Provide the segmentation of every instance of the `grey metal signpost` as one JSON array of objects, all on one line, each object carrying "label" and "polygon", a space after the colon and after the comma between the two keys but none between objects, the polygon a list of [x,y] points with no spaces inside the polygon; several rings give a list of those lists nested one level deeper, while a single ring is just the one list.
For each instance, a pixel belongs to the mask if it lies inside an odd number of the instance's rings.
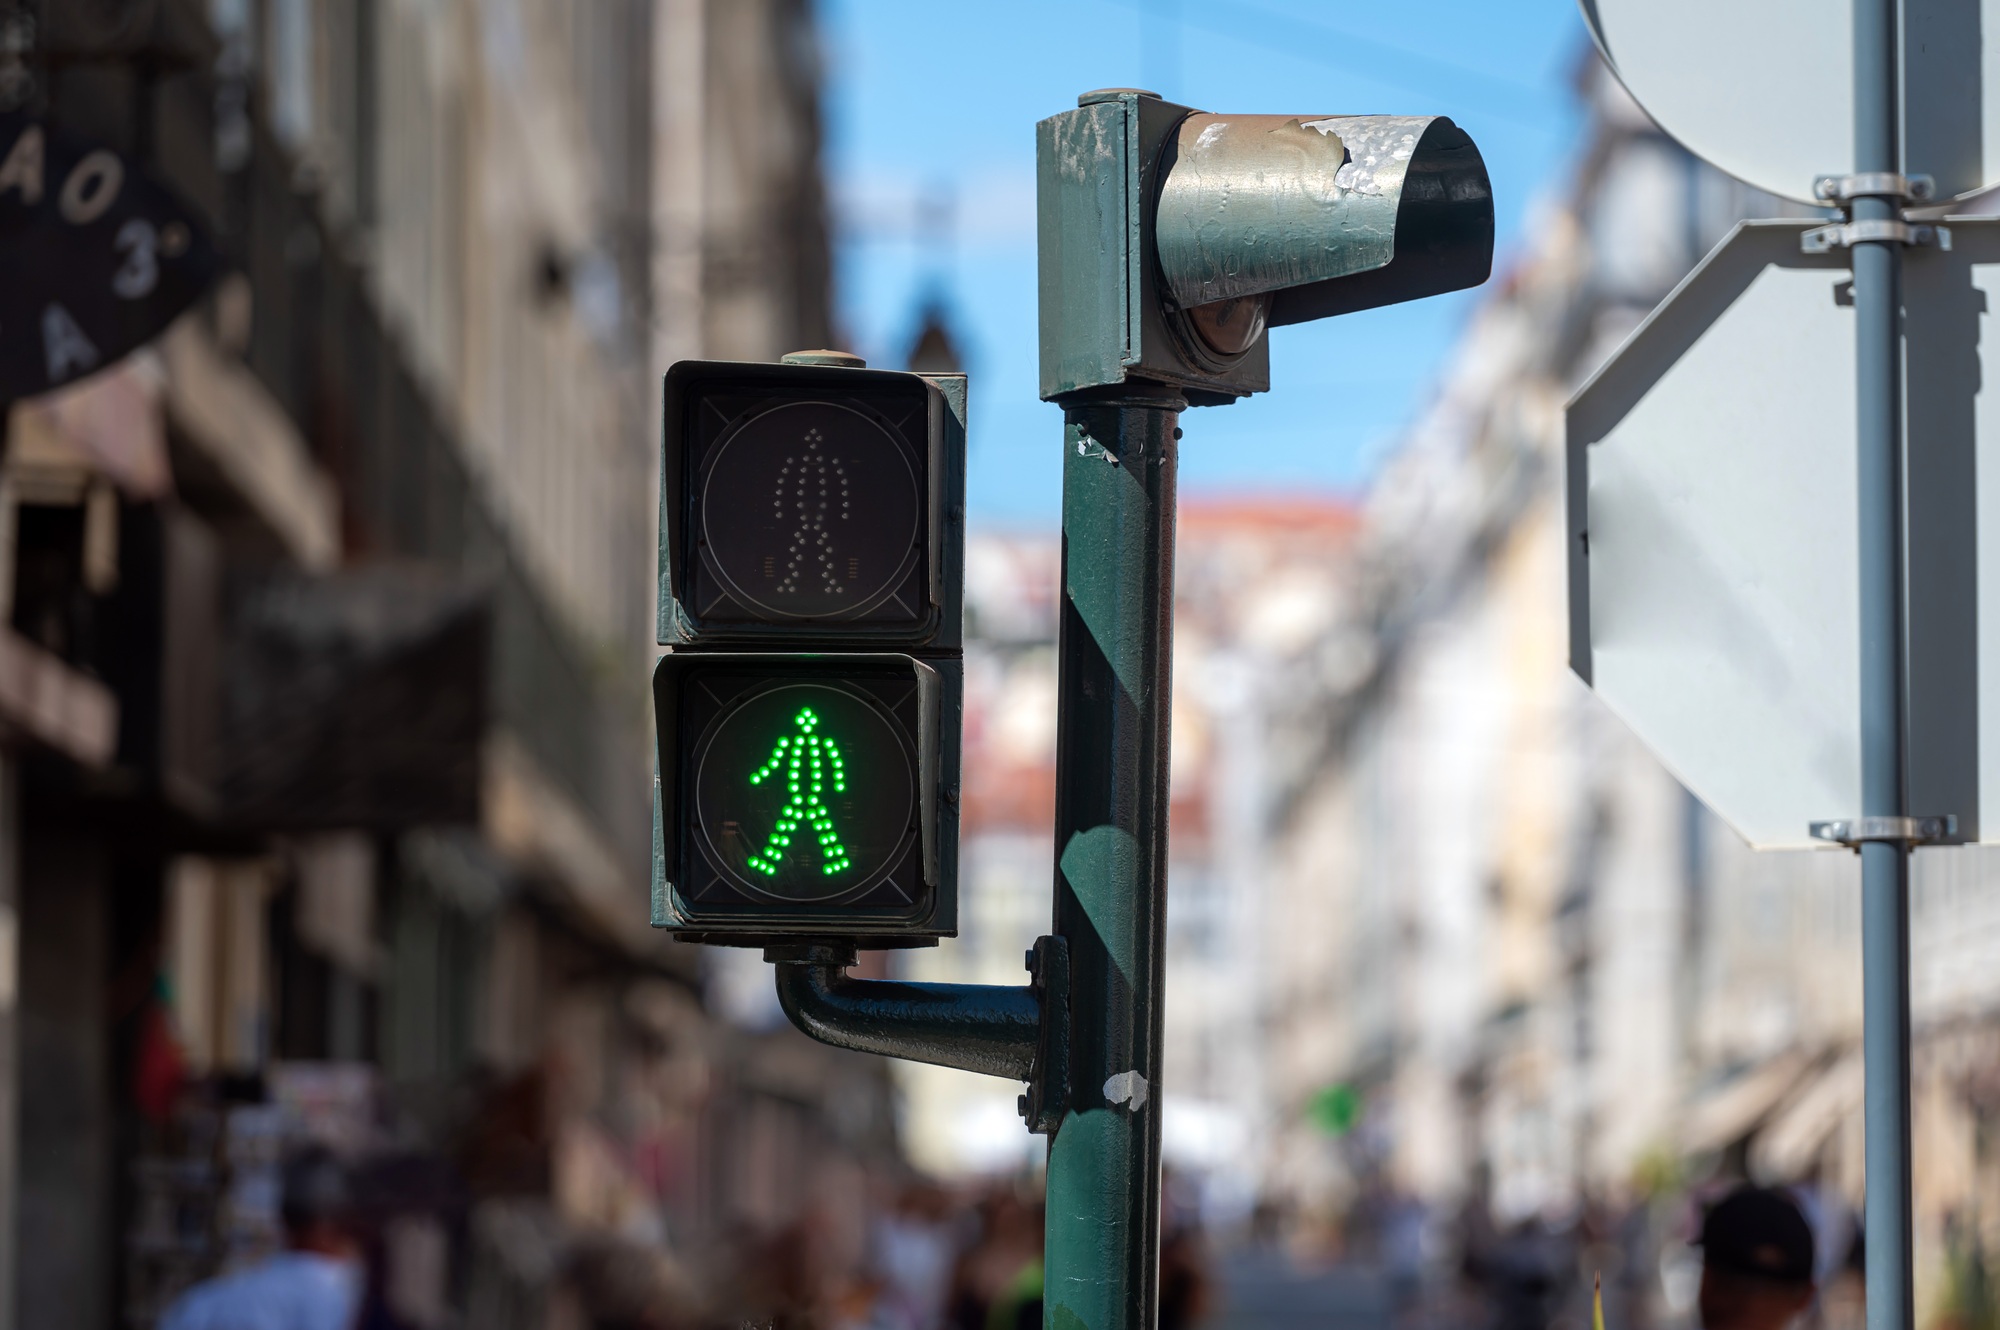
[{"label": "grey metal signpost", "polygon": [[1871,1330],[1909,1330],[1913,1323],[1909,1079],[1909,890],[1912,832],[1906,775],[1906,719],[1901,291],[1903,204],[1910,190],[1901,175],[1898,82],[1898,8],[1896,0],[1854,0],[1855,176],[1850,178],[1855,319],[1863,835],[1857,838],[1863,872],[1863,902],[1867,1318]]},{"label": "grey metal signpost", "polygon": [[[1714,807],[1758,846],[1796,844],[1807,826],[1779,826],[1772,814],[1836,792],[1859,805],[1819,814],[1808,834],[1855,848],[1861,861],[1865,1097],[1867,1313],[1870,1330],[1909,1330],[1913,1323],[1910,1109],[1910,884],[1912,848],[1926,842],[2000,839],[1982,813],[1997,743],[1974,720],[1987,661],[1974,632],[1976,529],[1992,505],[1971,465],[1981,384],[1978,326],[1994,247],[1991,220],[1954,219],[1974,253],[1949,256],[1950,230],[1906,216],[1908,205],[1973,193],[2000,175],[2000,106],[1987,96],[1980,32],[2000,19],[1994,0],[1842,0],[1802,26],[1793,7],[1764,0],[1580,0],[1608,65],[1665,128],[1702,157],[1775,194],[1839,206],[1842,220],[1803,232],[1789,262],[1769,256],[1792,233],[1783,222],[1740,226],[1570,403],[1571,662]],[[1827,621],[1801,628],[1776,601],[1814,559],[1775,547],[1807,538],[1794,526],[1759,532],[1723,493],[1752,470],[1733,457],[1827,455],[1841,367],[1821,358],[1807,386],[1800,360],[1852,333],[1853,520],[1813,514],[1843,534],[1853,592],[1814,597],[1819,609],[1853,614],[1858,669],[1809,656]],[[1778,688],[1803,683],[1811,699],[1725,734],[1715,717],[1749,715]],[[1851,324],[1823,298],[1841,251],[1852,276]],[[1692,442],[1696,388],[1723,400],[1710,429]],[[1737,365],[1715,357],[1755,328],[1767,341]],[[1756,793],[1742,767],[1786,774],[1787,792]],[[1757,639],[1718,651],[1730,614]],[[1672,717],[1708,713],[1685,734],[1671,735]],[[1850,175],[1820,176],[1851,145]],[[1852,696],[1853,729],[1826,704]],[[1949,724],[1938,723],[1939,697],[1960,700]],[[1670,663],[1698,663],[1674,682]],[[1851,79],[1828,78],[1848,57]]]}]

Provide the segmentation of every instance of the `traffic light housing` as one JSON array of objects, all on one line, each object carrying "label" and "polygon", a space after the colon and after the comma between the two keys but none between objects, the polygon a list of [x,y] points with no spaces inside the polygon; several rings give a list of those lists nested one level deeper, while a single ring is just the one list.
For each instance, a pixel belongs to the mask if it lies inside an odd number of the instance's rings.
[{"label": "traffic light housing", "polygon": [[653,684],[658,749],[653,922],[689,940],[752,946],[805,938],[843,938],[871,947],[921,945],[955,933],[957,816],[963,679],[961,658],[965,377],[894,373],[835,364],[680,362],[666,376],[661,489],[659,641],[672,649],[657,664]]},{"label": "traffic light housing", "polygon": [[666,375],[660,537],[659,641],[664,645],[819,643],[851,649],[866,644],[957,650],[962,614],[954,571],[963,555],[946,551],[963,505],[963,375],[934,376],[827,365],[679,362]]},{"label": "traffic light housing", "polygon": [[1270,387],[1267,329],[1479,285],[1490,273],[1493,238],[1491,183],[1472,140],[1445,117],[1214,115],[1135,90],[1113,89],[1083,95],[1077,107],[1038,124],[1041,347],[1041,392],[1045,400],[1137,379],[1177,386],[1193,405],[1219,405]]}]

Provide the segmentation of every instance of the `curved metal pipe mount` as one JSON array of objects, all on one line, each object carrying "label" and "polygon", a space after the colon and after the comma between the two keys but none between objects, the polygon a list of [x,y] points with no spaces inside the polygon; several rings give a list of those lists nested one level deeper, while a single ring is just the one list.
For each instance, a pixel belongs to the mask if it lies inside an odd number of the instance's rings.
[{"label": "curved metal pipe mount", "polygon": [[851,940],[814,941],[766,948],[765,958],[775,964],[778,999],[789,1020],[806,1035],[829,1045],[1034,1083],[1023,1102],[1032,1130],[1052,1130],[1067,1104],[1068,996],[1066,943],[1060,938],[1042,938],[1030,956],[1035,982],[1022,987],[853,979],[845,974],[857,954]]}]

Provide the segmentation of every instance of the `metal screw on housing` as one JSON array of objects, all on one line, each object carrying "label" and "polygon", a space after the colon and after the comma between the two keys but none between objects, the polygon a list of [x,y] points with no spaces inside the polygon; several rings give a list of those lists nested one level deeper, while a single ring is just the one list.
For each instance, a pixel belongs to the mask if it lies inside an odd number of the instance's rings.
[{"label": "metal screw on housing", "polygon": [[1939,817],[1871,816],[1809,823],[1809,833],[1815,839],[1838,843],[1854,850],[1866,842],[1891,842],[1910,845],[1944,842],[1956,835],[1956,817],[1948,815]]},{"label": "metal screw on housing", "polygon": [[780,359],[780,364],[860,369],[866,367],[865,358],[850,352],[831,349],[811,349],[786,353]]}]

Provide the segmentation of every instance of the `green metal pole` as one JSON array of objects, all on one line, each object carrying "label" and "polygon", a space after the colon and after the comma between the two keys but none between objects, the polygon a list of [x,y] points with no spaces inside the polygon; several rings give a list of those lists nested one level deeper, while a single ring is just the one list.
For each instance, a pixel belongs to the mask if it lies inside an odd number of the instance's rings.
[{"label": "green metal pole", "polygon": [[1044,1325],[1051,1330],[1149,1330],[1156,1322],[1160,1207],[1160,1068],[1166,892],[1170,685],[1178,416],[1186,403],[1176,390],[1132,384],[1065,397],[1065,450],[1054,932],[1067,940],[1070,955],[1071,1097],[1048,1158]]}]

